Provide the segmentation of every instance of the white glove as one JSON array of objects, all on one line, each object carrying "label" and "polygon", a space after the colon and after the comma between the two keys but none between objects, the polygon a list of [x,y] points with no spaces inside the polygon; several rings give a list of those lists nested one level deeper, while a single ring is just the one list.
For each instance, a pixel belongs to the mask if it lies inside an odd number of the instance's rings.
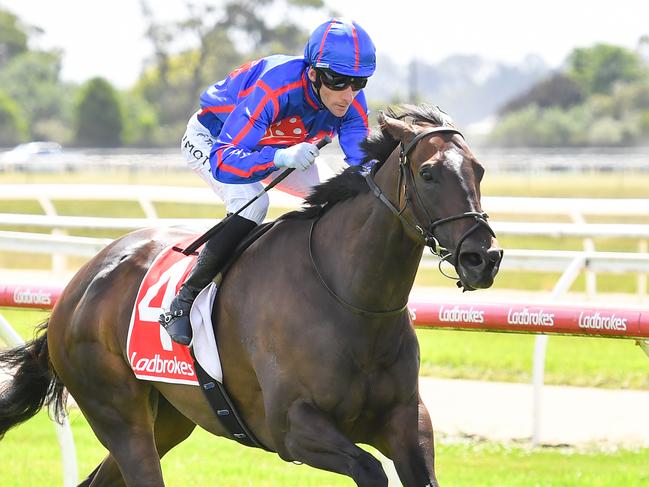
[{"label": "white glove", "polygon": [[303,142],[284,149],[278,149],[275,153],[274,162],[277,167],[284,167],[295,168],[303,171],[309,168],[314,163],[315,159],[319,154],[319,150],[314,144]]}]

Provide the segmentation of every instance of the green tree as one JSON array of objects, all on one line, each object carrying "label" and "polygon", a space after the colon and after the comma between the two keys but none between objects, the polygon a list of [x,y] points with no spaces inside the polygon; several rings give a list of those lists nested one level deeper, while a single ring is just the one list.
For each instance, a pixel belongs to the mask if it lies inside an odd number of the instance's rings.
[{"label": "green tree", "polygon": [[76,109],[75,137],[77,144],[84,146],[107,147],[116,147],[121,145],[123,124],[120,104],[117,94],[111,84],[103,78],[94,78],[85,83],[80,92]]},{"label": "green tree", "polygon": [[27,124],[17,104],[7,95],[0,90],[0,146],[7,146],[14,145],[25,140],[27,133]]},{"label": "green tree", "polygon": [[0,72],[0,85],[7,94],[17,103],[28,122],[30,137],[34,139],[57,140],[63,142],[67,142],[70,136],[69,131],[72,121],[70,116],[71,112],[72,86],[60,81],[61,55],[56,51],[27,51],[13,58]]},{"label": "green tree", "polygon": [[556,73],[548,78],[542,80],[534,85],[526,92],[508,101],[498,112],[502,115],[516,111],[530,105],[535,105],[541,108],[546,108],[554,106],[558,106],[564,108],[568,108],[582,102],[584,97],[580,87],[575,81],[560,73]]},{"label": "green tree", "polygon": [[121,94],[121,104],[124,117],[123,140],[124,144],[132,146],[148,147],[162,145],[167,141],[156,138],[159,122],[154,108],[145,100],[140,96],[132,92],[127,92]]},{"label": "green tree", "polygon": [[542,146],[564,146],[583,145],[587,143],[586,136],[589,127],[592,122],[592,112],[583,106],[576,106],[568,110],[564,110],[558,107],[553,107],[542,109],[535,105],[530,105],[518,111],[509,113],[501,119],[494,129],[491,135],[491,140],[499,144],[507,146],[535,147]]},{"label": "green tree", "polygon": [[610,93],[614,85],[618,82],[631,82],[640,78],[643,74],[642,61],[636,53],[626,48],[605,44],[598,44],[592,47],[574,49],[568,59],[568,76],[575,80],[586,94],[605,94]]},{"label": "green tree", "polygon": [[28,50],[27,45],[28,36],[26,27],[22,25],[17,17],[12,13],[4,9],[0,9],[0,67],[2,67],[14,57]]},{"label": "green tree", "polygon": [[[134,94],[143,98],[156,110],[160,125],[156,139],[175,140],[181,135],[187,119],[198,106],[198,96],[207,86],[224,77],[234,68],[250,60],[273,53],[300,54],[307,36],[307,31],[288,19],[296,17],[302,9],[323,8],[323,0],[229,0],[216,4],[204,1],[187,3],[187,16],[174,22],[162,24],[155,17],[155,9],[151,8],[148,0],[139,0],[148,23],[146,35],[154,49],[154,56],[151,64],[147,66],[135,87]],[[174,52],[173,47],[179,44],[180,39],[184,44],[191,43],[192,48],[179,52]],[[271,18],[282,18],[279,24],[271,24]],[[287,15],[276,15],[283,8]]]},{"label": "green tree", "polygon": [[649,142],[649,72],[638,53],[621,47],[599,44],[591,47],[575,49],[566,61],[566,74],[560,74],[536,84],[529,92],[508,102],[500,112],[500,118],[489,139],[497,144],[528,146],[572,146],[579,145],[602,146],[618,146],[630,144],[645,143]]}]

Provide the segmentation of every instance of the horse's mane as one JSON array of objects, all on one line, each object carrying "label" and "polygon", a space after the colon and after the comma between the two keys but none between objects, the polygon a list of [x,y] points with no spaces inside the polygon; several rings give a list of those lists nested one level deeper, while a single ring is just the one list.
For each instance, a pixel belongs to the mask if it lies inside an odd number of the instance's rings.
[{"label": "horse's mane", "polygon": [[[313,188],[309,196],[305,198],[304,206],[300,209],[283,215],[280,219],[311,219],[322,214],[339,202],[369,191],[369,187],[363,175],[364,166],[350,166],[340,174]],[[435,126],[454,126],[452,119],[437,106],[428,104],[414,105],[405,105],[394,107],[388,107],[385,112],[388,117],[408,121],[413,124],[431,124]],[[397,146],[399,142],[380,127],[372,130],[360,146],[364,153],[363,164],[373,161],[379,166],[384,163]]]}]

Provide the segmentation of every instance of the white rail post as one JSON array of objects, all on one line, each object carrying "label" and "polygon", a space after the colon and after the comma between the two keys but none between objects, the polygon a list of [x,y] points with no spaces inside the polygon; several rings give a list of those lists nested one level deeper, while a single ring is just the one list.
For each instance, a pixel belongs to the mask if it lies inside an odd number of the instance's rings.
[{"label": "white rail post", "polygon": [[0,337],[4,343],[12,347],[20,346],[24,344],[22,337],[12,328],[6,318],[0,314]]},{"label": "white rail post", "polygon": [[[52,271],[58,275],[66,272],[67,266],[67,256],[57,253],[52,255]],[[38,196],[37,200],[45,212],[46,216],[57,216],[56,210],[50,199],[45,196]],[[56,236],[67,235],[67,231],[59,228],[52,228],[51,234]]]},{"label": "white rail post", "polygon": [[[542,411],[542,393],[544,382],[544,369],[546,352],[548,340],[548,335],[537,335],[535,341],[535,347],[533,361],[533,406],[532,429],[532,446],[538,446],[540,442]],[[573,260],[565,270],[555,285],[551,294],[551,298],[555,300],[568,291],[584,266],[586,260],[585,256],[581,255]]]},{"label": "white rail post", "polygon": [[[647,273],[638,273],[637,278],[637,292],[639,298],[643,298],[647,296]],[[648,247],[647,240],[640,240],[638,246],[638,253],[645,253],[648,251]]]},{"label": "white rail post", "polygon": [[142,194],[138,197],[138,201],[144,213],[146,218],[150,219],[154,219],[158,218],[157,212],[150,198]]},{"label": "white rail post", "polygon": [[[596,296],[597,290],[597,281],[596,272],[587,269],[585,275],[586,293],[590,301]],[[574,223],[581,224],[586,224],[586,221],[581,212],[577,210],[573,210],[571,213],[571,217]],[[584,250],[590,252],[595,252],[595,247],[594,242],[592,238],[589,237],[582,240]]]},{"label": "white rail post", "polygon": [[[63,479],[64,487],[75,487],[78,483],[78,471],[75,446],[70,426],[66,415],[63,420],[63,424],[54,423],[58,441],[62,456]],[[12,347],[23,346],[25,343],[21,336],[14,330],[4,316],[0,315],[0,338],[8,345]]]},{"label": "white rail post", "polygon": [[636,343],[637,345],[641,347],[641,348],[649,358],[649,340],[637,340]]}]

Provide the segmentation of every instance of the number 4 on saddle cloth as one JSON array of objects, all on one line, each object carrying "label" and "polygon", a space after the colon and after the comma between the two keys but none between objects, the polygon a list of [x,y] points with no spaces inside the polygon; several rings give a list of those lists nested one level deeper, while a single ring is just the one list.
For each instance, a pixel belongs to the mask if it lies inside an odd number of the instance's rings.
[{"label": "number 4 on saddle cloth", "polygon": [[[170,304],[196,262],[196,255],[186,256],[170,247],[161,252],[156,258],[141,282],[132,313],[127,342],[128,360],[136,376],[144,380],[199,385],[189,347],[173,342],[167,332],[158,322],[158,317]],[[215,285],[210,285],[200,293],[201,299],[196,299],[190,317],[195,332],[193,345],[195,357],[212,378],[222,382],[222,373],[209,312],[202,309],[206,306],[206,297],[214,299]],[[202,353],[205,341],[210,342],[206,345],[211,348],[207,357]],[[207,326],[202,326],[204,318],[207,318]],[[207,302],[208,309],[211,304],[211,300]]]},{"label": "number 4 on saddle cloth", "polygon": [[[193,335],[191,348],[172,341],[166,330],[158,322],[159,315],[168,307],[195,264],[196,254],[186,256],[176,247],[168,247],[157,256],[141,282],[132,313],[127,340],[127,351],[129,363],[138,379],[201,386],[215,413],[223,425],[237,441],[248,446],[264,448],[255,438],[238,415],[223,385],[222,370],[211,318],[211,312],[217,288],[214,282],[201,291],[194,302],[190,313]],[[232,260],[273,225],[263,225],[239,246]],[[195,240],[195,235],[178,245],[183,248]]]}]

